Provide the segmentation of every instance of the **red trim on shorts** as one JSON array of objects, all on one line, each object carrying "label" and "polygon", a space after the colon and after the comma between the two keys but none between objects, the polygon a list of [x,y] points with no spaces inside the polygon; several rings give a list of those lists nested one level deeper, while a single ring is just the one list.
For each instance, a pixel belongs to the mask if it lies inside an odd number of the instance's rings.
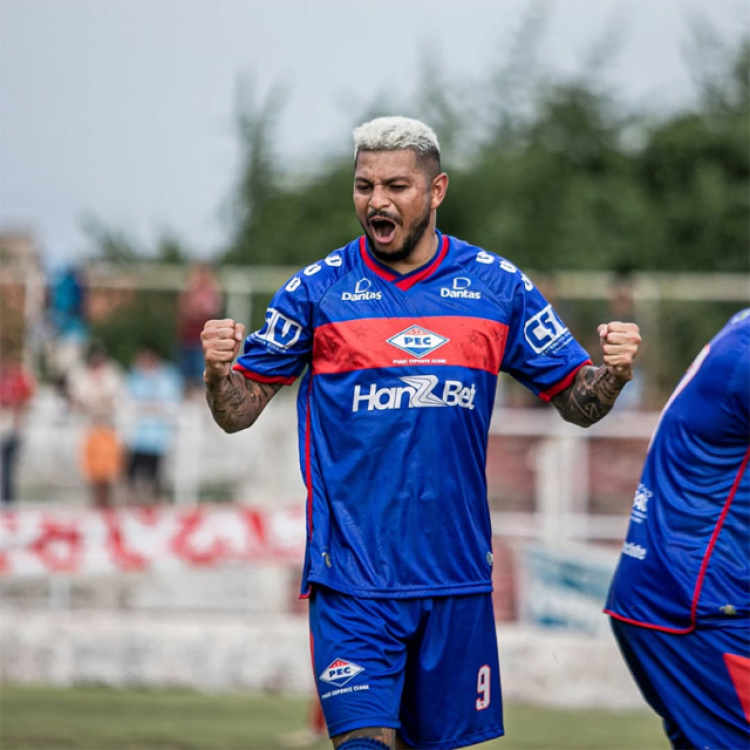
[{"label": "red trim on shorts", "polygon": [[539,398],[548,403],[552,398],[560,393],[570,386],[574,380],[578,372],[585,366],[592,365],[592,360],[587,360],[579,365],[562,380],[547,390],[538,394]]}]

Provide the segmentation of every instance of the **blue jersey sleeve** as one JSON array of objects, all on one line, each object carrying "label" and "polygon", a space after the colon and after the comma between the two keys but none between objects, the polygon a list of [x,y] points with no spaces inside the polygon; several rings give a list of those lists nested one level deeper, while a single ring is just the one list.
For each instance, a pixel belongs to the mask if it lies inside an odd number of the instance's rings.
[{"label": "blue jersey sleeve", "polygon": [[266,311],[264,326],[246,337],[242,354],[238,358],[233,368],[249,378],[263,382],[290,384],[302,373],[310,361],[313,337],[312,320],[313,303],[311,298],[312,288],[301,272],[293,277],[275,294]]},{"label": "blue jersey sleeve", "polygon": [[583,365],[591,362],[588,354],[575,339],[552,306],[524,274],[520,274],[515,280],[515,284],[507,343],[501,369],[512,376],[544,401],[548,401],[571,384],[576,372]]}]

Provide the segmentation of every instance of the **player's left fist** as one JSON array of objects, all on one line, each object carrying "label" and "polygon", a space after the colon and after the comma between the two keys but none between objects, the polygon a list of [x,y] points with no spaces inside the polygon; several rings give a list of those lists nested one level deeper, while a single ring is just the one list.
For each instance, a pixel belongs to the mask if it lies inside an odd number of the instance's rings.
[{"label": "player's left fist", "polygon": [[615,321],[607,324],[603,324],[598,327],[601,348],[603,356],[603,361],[611,373],[625,381],[632,380],[634,363],[641,343],[641,338],[638,325],[631,323]]}]

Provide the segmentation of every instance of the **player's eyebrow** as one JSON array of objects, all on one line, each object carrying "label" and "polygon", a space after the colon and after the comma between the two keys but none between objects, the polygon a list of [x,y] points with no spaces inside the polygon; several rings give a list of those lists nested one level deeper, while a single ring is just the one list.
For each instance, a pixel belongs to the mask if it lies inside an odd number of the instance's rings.
[{"label": "player's eyebrow", "polygon": [[[387,185],[391,185],[400,182],[410,182],[410,178],[406,176],[396,176],[381,180],[382,184]],[[371,185],[372,184],[372,180],[362,176],[355,176],[355,182]]]}]

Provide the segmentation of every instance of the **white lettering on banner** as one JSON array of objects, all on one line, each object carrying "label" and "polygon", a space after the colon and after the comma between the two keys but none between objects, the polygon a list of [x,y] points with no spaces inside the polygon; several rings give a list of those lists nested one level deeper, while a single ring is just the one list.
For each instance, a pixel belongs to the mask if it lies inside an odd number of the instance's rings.
[{"label": "white lettering on banner", "polygon": [[239,504],[219,508],[127,508],[105,511],[90,509],[31,510],[15,509],[0,515],[0,576],[18,576],[54,573],[99,573],[139,570],[143,571],[181,567],[210,567],[232,562],[272,560],[300,563],[303,557],[305,542],[304,510],[263,512]]}]

